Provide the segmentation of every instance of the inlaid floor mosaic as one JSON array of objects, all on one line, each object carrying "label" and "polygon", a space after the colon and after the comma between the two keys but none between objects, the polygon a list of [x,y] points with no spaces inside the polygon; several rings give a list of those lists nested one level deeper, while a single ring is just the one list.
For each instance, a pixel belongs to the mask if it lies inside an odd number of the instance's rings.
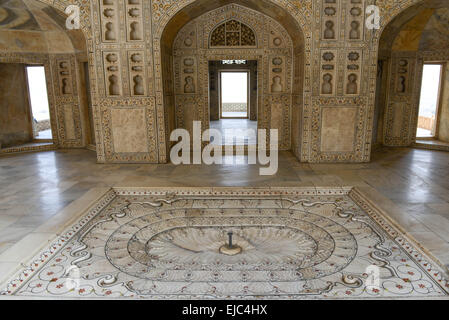
[{"label": "inlaid floor mosaic", "polygon": [[[395,227],[384,214],[378,211],[355,189],[317,189],[283,188],[260,189],[218,188],[160,189],[118,189],[109,191],[83,218],[67,230],[50,248],[46,249],[8,283],[1,295],[27,297],[82,298],[205,299],[245,299],[262,298],[277,299],[354,298],[436,298],[449,296],[449,282],[436,262],[429,258]],[[233,233],[233,243],[242,249],[241,253],[232,256],[220,253],[220,248],[227,243],[229,231]]]}]

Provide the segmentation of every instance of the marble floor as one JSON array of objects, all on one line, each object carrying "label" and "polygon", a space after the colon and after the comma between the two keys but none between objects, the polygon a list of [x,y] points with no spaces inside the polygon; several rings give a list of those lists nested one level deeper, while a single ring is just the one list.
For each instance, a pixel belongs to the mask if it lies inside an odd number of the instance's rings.
[{"label": "marble floor", "polygon": [[109,187],[212,187],[216,186],[233,187],[309,187],[316,188],[352,186],[369,195],[372,202],[385,211],[403,227],[404,231],[418,241],[444,264],[449,265],[449,152],[404,148],[384,148],[373,154],[371,163],[359,164],[300,164],[290,152],[281,152],[279,160],[279,170],[275,176],[259,176],[259,165],[232,165],[228,164],[209,166],[198,165],[176,166],[169,164],[152,165],[148,164],[97,164],[95,153],[87,150],[64,150],[0,156],[0,274],[5,274],[18,262],[23,262],[25,258],[20,252],[29,252],[38,239],[46,238],[58,233],[42,226],[54,225],[56,231],[61,211],[69,216],[77,214],[77,201],[91,195],[96,190],[102,195]]},{"label": "marble floor", "polygon": [[[220,131],[222,135],[222,140],[221,145],[226,145],[227,141],[234,141],[235,137],[230,130],[236,130],[240,129],[247,130],[254,130],[255,135],[257,135],[257,121],[253,121],[246,119],[223,119],[216,121],[210,121],[210,129],[216,129]],[[254,137],[245,137],[244,142],[245,145],[254,145],[257,143],[257,139],[254,135]]]},{"label": "marble floor", "polygon": [[188,188],[184,187],[166,188],[112,188],[81,217],[23,267],[0,288],[0,298],[99,299],[290,299],[405,299],[449,299],[449,279],[438,265],[422,251],[379,210],[356,188],[237,188]]}]

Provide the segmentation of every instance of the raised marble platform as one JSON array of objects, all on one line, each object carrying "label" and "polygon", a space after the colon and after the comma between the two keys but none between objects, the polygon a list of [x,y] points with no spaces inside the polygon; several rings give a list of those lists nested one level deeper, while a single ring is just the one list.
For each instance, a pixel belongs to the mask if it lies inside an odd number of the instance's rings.
[{"label": "raised marble platform", "polygon": [[[402,228],[357,189],[348,188],[115,188],[107,191],[99,198],[100,191],[84,200],[88,209],[73,223],[63,216],[64,223],[58,222],[55,226],[70,225],[53,243],[43,250],[5,283],[2,293],[3,297],[72,299],[76,298],[161,299],[248,299],[259,298],[282,299],[349,298],[449,298],[449,285],[445,267],[404,232]],[[242,248],[242,253],[232,256],[221,254],[219,249],[226,243],[228,232],[233,232],[235,244]],[[45,230],[60,233],[49,226]]]}]

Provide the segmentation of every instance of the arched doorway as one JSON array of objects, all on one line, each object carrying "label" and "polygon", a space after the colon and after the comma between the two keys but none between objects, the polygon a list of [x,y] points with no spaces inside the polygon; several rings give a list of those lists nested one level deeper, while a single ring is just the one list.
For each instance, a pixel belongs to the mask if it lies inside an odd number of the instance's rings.
[{"label": "arched doorway", "polygon": [[[417,137],[420,141],[420,126],[432,133],[428,138],[434,140],[431,144],[440,141],[444,144],[449,142],[449,128],[447,124],[449,120],[449,106],[447,102],[449,86],[444,76],[447,72],[447,66],[449,59],[449,44],[448,40],[449,20],[449,3],[435,0],[428,0],[409,7],[396,16],[383,30],[379,43],[379,65],[377,83],[373,144],[392,146],[407,146],[416,145]],[[422,100],[428,93],[423,85],[423,73],[427,65],[441,66],[441,81],[436,81],[430,87],[436,92],[433,101],[427,102]],[[420,115],[420,110],[424,107],[425,114]],[[424,80],[424,84],[430,80]]]},{"label": "arched doorway", "polygon": [[[257,63],[257,112],[258,128],[279,129],[279,149],[284,150],[299,150],[301,143],[301,120],[304,74],[304,37],[298,22],[289,12],[270,1],[240,1],[238,5],[228,1],[214,2],[196,1],[178,12],[167,24],[161,37],[161,81],[163,92],[162,98],[165,124],[165,143],[168,152],[170,147],[169,134],[176,128],[184,128],[191,130],[189,124],[194,120],[203,122],[203,130],[209,128],[210,116],[210,77],[209,63],[213,61],[234,60],[245,60]],[[252,33],[254,41],[233,42],[225,39],[223,43],[213,37],[221,33],[226,37],[227,32],[241,40],[243,31],[243,39]],[[227,25],[236,27],[238,31],[225,29]],[[185,91],[186,79],[189,79],[189,90]]]}]

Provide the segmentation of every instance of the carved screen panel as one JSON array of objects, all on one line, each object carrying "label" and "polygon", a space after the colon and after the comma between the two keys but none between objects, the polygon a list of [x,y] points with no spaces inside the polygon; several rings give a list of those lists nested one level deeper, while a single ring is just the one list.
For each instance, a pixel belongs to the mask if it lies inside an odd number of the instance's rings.
[{"label": "carved screen panel", "polygon": [[236,20],[230,20],[221,24],[212,32],[210,40],[210,47],[238,47],[242,46],[247,47],[256,47],[256,37],[254,32],[251,28],[240,22]]}]

